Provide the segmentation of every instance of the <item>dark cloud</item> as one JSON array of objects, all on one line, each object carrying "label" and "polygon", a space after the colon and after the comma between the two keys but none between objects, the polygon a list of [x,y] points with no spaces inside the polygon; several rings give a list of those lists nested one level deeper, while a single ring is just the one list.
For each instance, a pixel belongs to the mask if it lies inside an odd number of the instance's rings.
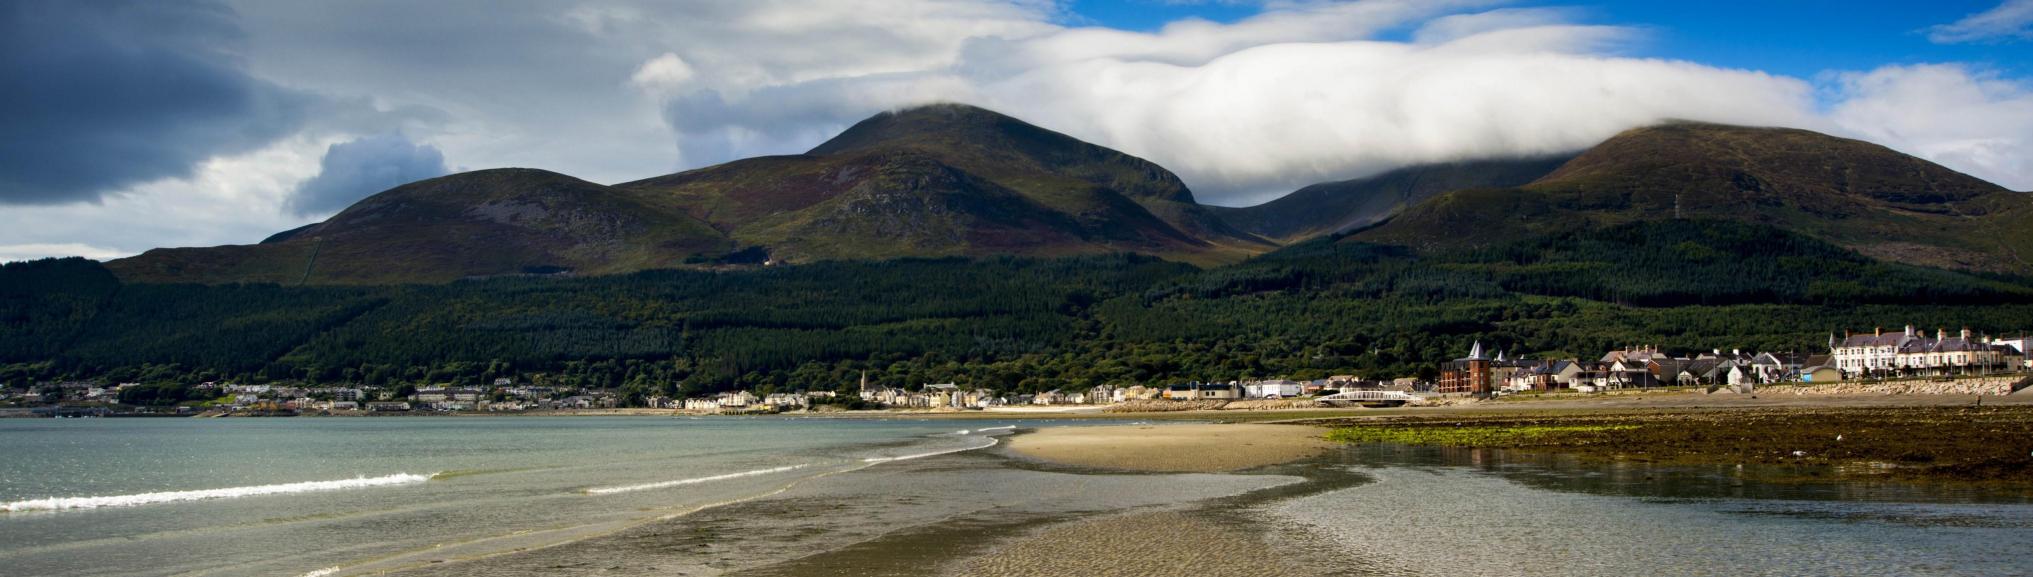
[{"label": "dark cloud", "polygon": [[321,173],[300,185],[286,204],[286,209],[299,216],[309,216],[336,212],[370,195],[410,182],[444,175],[449,173],[440,151],[433,146],[415,144],[398,134],[368,137],[331,145],[321,161]]},{"label": "dark cloud", "polygon": [[240,51],[246,40],[235,13],[223,5],[197,0],[10,0],[0,4],[0,109],[7,113],[0,125],[0,204],[49,204],[97,200],[107,192],[148,180],[189,175],[197,164],[212,156],[250,151],[293,132],[303,123],[316,99],[255,78],[245,72]]}]

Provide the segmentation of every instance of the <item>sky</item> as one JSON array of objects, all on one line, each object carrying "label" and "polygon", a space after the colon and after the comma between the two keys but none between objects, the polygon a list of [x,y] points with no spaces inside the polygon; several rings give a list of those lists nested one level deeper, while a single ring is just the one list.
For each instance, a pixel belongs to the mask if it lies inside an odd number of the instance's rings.
[{"label": "sky", "polygon": [[2033,190],[2033,0],[1715,2],[1480,0],[349,0],[0,0],[0,261],[57,256],[117,258],[157,247],[244,244],[327,217],[357,200],[402,183],[467,170],[514,166],[550,169],[600,183],[619,183],[756,155],[801,152],[875,112],[931,102],[972,103],[1158,162],[1178,173],[1202,202],[1231,206],[1261,203],[1309,183],[1358,177],[1411,164],[1578,151],[1629,128],[1675,119],[1796,127],[1876,142],[2018,190]]}]

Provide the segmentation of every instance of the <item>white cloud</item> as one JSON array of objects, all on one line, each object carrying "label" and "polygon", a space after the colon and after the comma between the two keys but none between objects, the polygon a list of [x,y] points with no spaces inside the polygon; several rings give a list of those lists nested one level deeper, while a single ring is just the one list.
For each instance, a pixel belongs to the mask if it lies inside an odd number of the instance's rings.
[{"label": "white cloud", "polygon": [[2033,0],[2006,0],[2002,4],[1990,10],[1970,15],[1953,23],[1934,26],[1927,29],[1929,40],[1938,43],[1959,43],[1989,41],[2022,40],[2033,39]]},{"label": "white cloud", "polygon": [[661,97],[673,96],[684,93],[687,84],[696,74],[684,60],[673,53],[666,53],[643,64],[630,79],[632,84],[650,94]]},{"label": "white cloud", "polygon": [[2017,190],[2033,190],[2033,87],[2003,79],[1986,72],[1956,65],[1924,65],[1916,66],[1888,66],[1868,72],[1841,74],[1834,79],[1838,102],[1828,116],[1844,132],[1925,158]]},{"label": "white cloud", "polygon": [[128,252],[110,248],[100,247],[79,243],[29,243],[25,244],[0,245],[0,263],[56,257],[83,257],[98,260],[102,260],[127,256]]},{"label": "white cloud", "polygon": [[[1414,163],[1579,150],[1628,128],[1674,119],[1789,126],[1867,137],[2006,184],[2033,179],[2033,170],[2015,159],[2014,102],[1996,78],[1974,107],[1943,108],[1929,114],[1867,118],[1860,111],[1889,95],[1861,84],[1835,90],[1802,79],[1679,61],[1620,56],[1645,38],[1638,28],[1572,24],[1579,12],[1557,8],[1491,8],[1492,2],[1377,1],[1272,4],[1263,15],[1228,24],[1186,19],[1149,33],[1095,28],[1003,26],[991,32],[937,29],[965,39],[914,44],[914,57],[876,56],[872,60],[892,64],[878,73],[761,54],[753,58],[778,63],[768,75],[725,74],[721,66],[696,66],[693,84],[722,84],[662,101],[687,165],[802,150],[870,112],[924,102],[952,100],[978,104],[1156,161],[1179,173],[1205,202],[1252,204],[1317,181],[1353,177]],[[889,23],[871,16],[835,22],[841,29]],[[838,54],[883,52],[884,46],[828,46]],[[1410,41],[1379,40],[1380,33],[1411,28]],[[1958,80],[1937,74],[1907,80],[1919,86]],[[1979,112],[1984,119],[1961,123],[1946,116]],[[722,47],[769,53],[737,39]],[[1817,101],[1817,89],[1839,100]]]},{"label": "white cloud", "polygon": [[[247,154],[210,160],[201,164],[190,178],[165,179],[147,183],[97,202],[47,206],[12,207],[0,212],[0,246],[47,246],[80,245],[94,248],[93,253],[77,252],[79,256],[99,258],[137,254],[151,248],[255,243],[273,233],[306,224],[310,220],[285,214],[283,207],[290,191],[320,172],[319,160],[332,141],[298,136]],[[62,256],[73,252],[65,249],[40,256]]]}]

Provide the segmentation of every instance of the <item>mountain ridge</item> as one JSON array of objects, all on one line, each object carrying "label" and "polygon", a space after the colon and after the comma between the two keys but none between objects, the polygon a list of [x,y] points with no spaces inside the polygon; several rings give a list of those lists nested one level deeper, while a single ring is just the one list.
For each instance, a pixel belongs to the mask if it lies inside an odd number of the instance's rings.
[{"label": "mountain ridge", "polygon": [[1200,205],[1182,180],[1155,163],[973,106],[937,104],[879,112],[805,153],[748,158],[609,186],[537,169],[491,169],[413,182],[370,196],[325,221],[274,234],[259,244],[157,249],[107,264],[123,280],[139,282],[326,284],[436,283],[475,277],[541,274],[597,275],[660,268],[716,267],[739,263],[1004,255],[1046,257],[1131,252],[1207,266],[1230,264],[1293,243],[1328,235],[1434,251],[1466,249],[1635,221],[1714,217],[1786,228],[1888,261],[1943,268],[2004,272],[2033,271],[2033,198],[1876,144],[1799,130],[1678,122],[1632,129],[1573,155],[1471,161],[1407,167],[1363,178],[1312,185],[1256,207],[1231,208]]}]

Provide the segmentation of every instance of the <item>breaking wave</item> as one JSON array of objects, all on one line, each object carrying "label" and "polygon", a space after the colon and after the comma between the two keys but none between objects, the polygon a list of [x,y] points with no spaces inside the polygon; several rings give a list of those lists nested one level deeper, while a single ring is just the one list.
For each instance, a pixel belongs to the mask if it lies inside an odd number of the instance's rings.
[{"label": "breaking wave", "polygon": [[597,495],[619,493],[655,489],[696,484],[730,479],[779,473],[805,468],[810,464],[800,464],[766,469],[762,469],[704,477],[659,482],[627,486],[595,488],[585,490],[586,494]]},{"label": "breaking wave", "polygon": [[867,463],[876,463],[908,460],[987,448],[999,444],[999,439],[992,437],[985,437],[989,441],[983,445],[908,455],[887,457],[873,457],[862,459]]},{"label": "breaking wave", "polygon": [[400,485],[425,482],[431,479],[433,475],[399,473],[380,477],[359,477],[348,479],[186,491],[159,492],[128,495],[80,497],[58,497],[18,501],[0,504],[0,512],[56,511],[137,506],[167,503],[361,488]]}]

